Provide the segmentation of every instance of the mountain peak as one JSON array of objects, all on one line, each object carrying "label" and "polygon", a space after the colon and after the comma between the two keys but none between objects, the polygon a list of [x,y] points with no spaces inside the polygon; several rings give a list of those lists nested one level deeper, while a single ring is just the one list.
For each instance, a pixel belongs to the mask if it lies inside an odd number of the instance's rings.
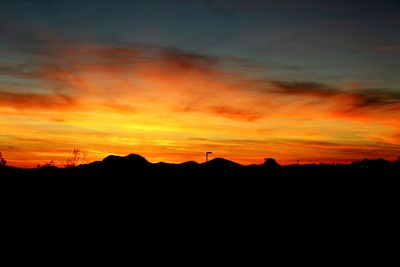
[{"label": "mountain peak", "polygon": [[280,166],[275,159],[271,158],[267,158],[263,164],[263,166],[270,168],[276,168],[280,167]]},{"label": "mountain peak", "polygon": [[241,165],[235,162],[222,158],[215,158],[207,162],[203,163],[204,165],[213,166],[241,166]]},{"label": "mountain peak", "polygon": [[102,160],[103,163],[108,164],[117,164],[142,165],[146,165],[150,163],[143,157],[139,155],[135,154],[130,154],[126,156],[120,156],[112,155],[108,156]]}]

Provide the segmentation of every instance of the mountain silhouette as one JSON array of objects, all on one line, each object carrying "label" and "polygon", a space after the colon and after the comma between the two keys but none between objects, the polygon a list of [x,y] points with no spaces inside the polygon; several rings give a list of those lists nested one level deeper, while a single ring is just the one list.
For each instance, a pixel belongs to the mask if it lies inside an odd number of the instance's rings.
[{"label": "mountain silhouette", "polygon": [[108,156],[102,160],[102,162],[105,166],[112,167],[118,167],[126,169],[127,168],[141,168],[150,165],[150,162],[149,162],[143,157],[139,155],[135,154],[128,154],[130,155],[124,157],[112,155]]},{"label": "mountain silhouette", "polygon": [[276,161],[276,160],[272,158],[267,158],[269,159],[266,159],[263,165],[264,167],[269,168],[273,168],[275,169],[281,167]]},{"label": "mountain silhouette", "polygon": [[207,168],[218,169],[228,169],[239,168],[243,166],[239,164],[229,160],[221,158],[215,158],[207,162],[200,164],[203,166]]},{"label": "mountain silhouette", "polygon": [[110,178],[183,178],[188,179],[195,178],[206,179],[211,178],[215,179],[234,178],[332,178],[356,177],[358,178],[367,177],[373,177],[378,178],[387,177],[400,178],[400,161],[391,162],[381,158],[373,160],[369,159],[364,159],[360,161],[349,164],[309,164],[301,165],[297,164],[284,166],[279,165],[275,159],[269,158],[262,164],[258,165],[254,164],[245,166],[229,160],[221,158],[215,158],[207,162],[201,163],[190,161],[178,164],[164,163],[166,162],[152,163],[145,158],[136,154],[130,154],[126,156],[109,155],[103,160],[68,168],[61,168],[50,166],[32,169],[24,169],[7,166],[0,166],[0,178],[7,177],[50,177],[54,178],[61,177],[76,177],[85,178],[89,177]]}]

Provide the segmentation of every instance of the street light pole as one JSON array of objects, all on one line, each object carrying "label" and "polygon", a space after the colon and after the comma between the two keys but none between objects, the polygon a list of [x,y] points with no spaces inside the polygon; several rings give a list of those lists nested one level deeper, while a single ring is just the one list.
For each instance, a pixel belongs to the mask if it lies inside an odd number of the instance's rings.
[{"label": "street light pole", "polygon": [[206,152],[206,163],[208,160],[208,155],[212,154],[212,152]]}]

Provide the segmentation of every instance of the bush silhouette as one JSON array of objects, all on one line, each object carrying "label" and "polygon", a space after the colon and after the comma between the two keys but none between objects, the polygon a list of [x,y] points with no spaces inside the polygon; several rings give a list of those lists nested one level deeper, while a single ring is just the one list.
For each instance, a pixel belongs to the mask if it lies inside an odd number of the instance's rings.
[{"label": "bush silhouette", "polygon": [[87,153],[77,148],[75,148],[70,154],[66,161],[65,168],[69,168],[74,167],[80,164],[84,163],[85,159],[86,159]]},{"label": "bush silhouette", "polygon": [[0,153],[0,166],[5,166],[7,162],[2,155],[1,151]]},{"label": "bush silhouette", "polygon": [[55,167],[55,163],[52,159],[51,161],[45,163],[41,165],[42,164],[38,164],[37,167],[37,168],[46,167]]}]

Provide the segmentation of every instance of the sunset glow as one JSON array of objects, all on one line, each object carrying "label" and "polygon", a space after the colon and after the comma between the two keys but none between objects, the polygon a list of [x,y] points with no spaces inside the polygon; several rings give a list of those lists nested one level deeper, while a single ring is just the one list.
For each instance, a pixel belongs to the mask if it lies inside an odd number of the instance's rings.
[{"label": "sunset glow", "polygon": [[[279,163],[312,162],[349,162],[367,157],[393,159],[400,155],[400,79],[389,73],[400,64],[389,58],[399,59],[399,49],[369,49],[376,44],[355,45],[348,35],[353,32],[343,32],[343,38],[331,44],[339,55],[351,51],[353,56],[338,65],[323,60],[314,62],[318,55],[305,55],[298,69],[287,67],[288,58],[282,58],[282,64],[277,64],[272,48],[268,51],[265,36],[258,39],[247,39],[264,31],[271,36],[270,44],[279,36],[278,31],[243,25],[247,32],[238,28],[235,33],[227,26],[231,41],[255,43],[253,50],[243,44],[244,53],[232,46],[224,52],[218,49],[196,49],[193,44],[187,45],[174,41],[196,35],[197,28],[165,38],[172,41],[168,44],[165,40],[130,39],[136,30],[121,29],[111,41],[107,32],[99,32],[108,38],[82,37],[88,29],[79,31],[79,25],[57,22],[49,23],[38,10],[36,16],[21,18],[10,2],[7,17],[1,14],[0,41],[0,150],[10,166],[31,167],[53,160],[61,167],[74,147],[87,152],[86,162],[100,160],[110,154],[123,155],[134,153],[142,155],[150,161],[182,162],[191,160],[202,162],[206,151],[213,151],[212,157],[223,157],[243,164],[262,163],[264,158],[276,158]],[[236,12],[229,16],[212,12],[198,0],[194,6],[188,4],[187,9],[201,9],[200,13],[220,21],[242,16],[250,20],[260,19],[257,11],[244,4],[229,5],[226,0],[218,4]],[[368,64],[377,66],[375,70],[381,77],[369,77]],[[313,41],[304,35],[298,46],[309,44],[312,52]],[[89,14],[85,23],[94,24],[98,21]],[[364,68],[353,64],[351,60],[365,62]],[[137,22],[151,32],[149,24]],[[61,10],[62,4],[51,5],[56,10]],[[323,42],[317,52],[328,48]],[[265,43],[265,51],[255,48]],[[292,43],[288,50],[296,49],[296,44]],[[117,24],[119,16],[110,21]],[[365,36],[361,34],[353,40],[358,40]],[[44,8],[38,4],[35,10]],[[310,28],[321,34],[318,28]],[[349,47],[341,47],[344,41]]]}]

